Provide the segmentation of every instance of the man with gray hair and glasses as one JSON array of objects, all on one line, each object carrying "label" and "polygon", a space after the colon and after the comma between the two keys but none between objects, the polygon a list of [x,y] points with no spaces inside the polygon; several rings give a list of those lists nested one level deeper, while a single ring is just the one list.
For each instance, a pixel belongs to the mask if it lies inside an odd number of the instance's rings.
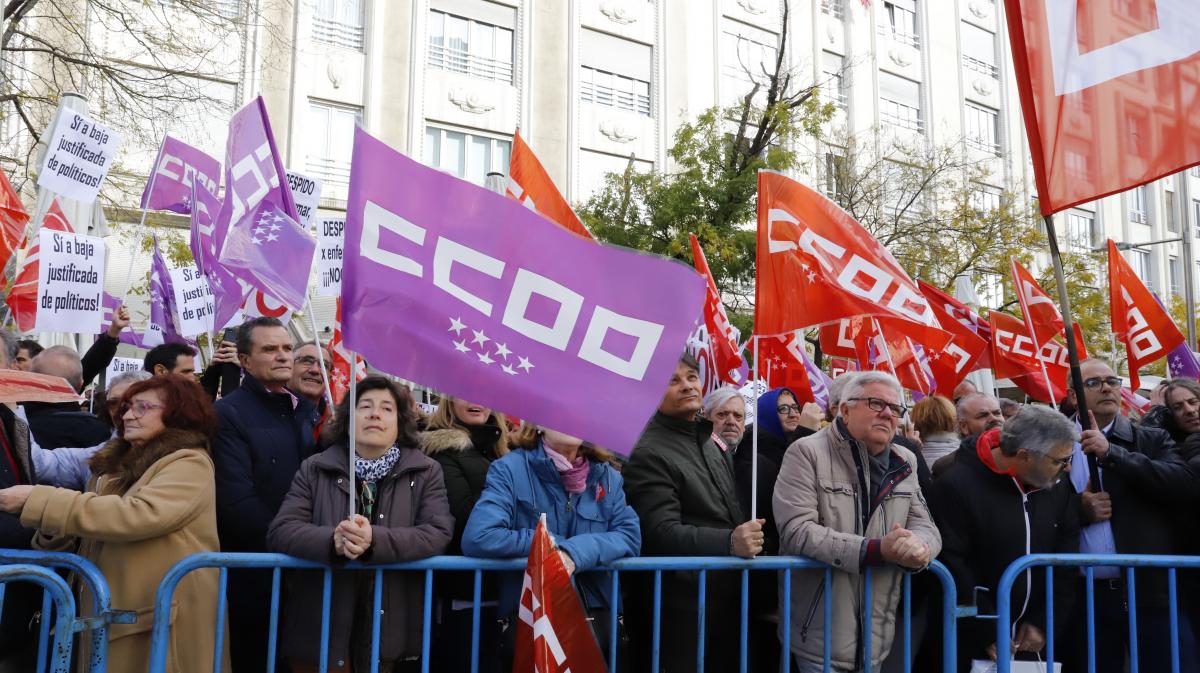
[{"label": "man with gray hair and glasses", "polygon": [[[1078,553],[1079,543],[1079,504],[1069,480],[1062,477],[1070,472],[1074,445],[1080,435],[1074,424],[1055,410],[1045,406],[1027,405],[1000,428],[992,428],[963,442],[952,465],[931,485],[928,500],[944,544],[938,559],[951,570],[961,603],[975,601],[979,615],[995,615],[996,591],[1001,575],[1013,560],[1030,553]],[[1013,605],[1015,655],[1019,659],[1034,660],[1045,645],[1045,584],[1040,577],[1031,583],[1028,572],[1016,583],[1013,594],[1018,602]],[[996,625],[992,619],[968,619],[960,622],[959,639],[960,669],[970,668],[970,660],[995,659]],[[1059,606],[1070,606],[1074,584],[1067,569],[1055,584],[1055,603]],[[1066,608],[1055,611],[1057,625],[1062,626],[1069,614]]]},{"label": "man with gray hair and glasses", "polygon": [[[780,535],[780,555],[804,555],[833,566],[832,595],[824,595],[824,570],[794,570],[791,597],[791,646],[799,673],[823,671],[827,658],[834,672],[877,670],[892,646],[904,571],[923,570],[940,549],[941,541],[918,485],[915,454],[894,443],[898,423],[907,413],[899,383],[889,374],[874,371],[857,374],[845,387],[834,423],[794,443],[785,454],[774,492],[773,508]],[[863,574],[871,568],[872,609],[870,623],[863,624]],[[871,628],[870,661],[866,661],[862,632]],[[825,623],[823,601],[832,601],[832,623]],[[827,654],[823,647],[826,628],[830,631],[831,649]]]},{"label": "man with gray hair and glasses", "polygon": [[713,432],[722,442],[727,453],[736,449],[741,441],[745,430],[746,403],[739,390],[731,385],[724,385],[713,390],[704,397],[702,404],[701,415],[713,424]]}]

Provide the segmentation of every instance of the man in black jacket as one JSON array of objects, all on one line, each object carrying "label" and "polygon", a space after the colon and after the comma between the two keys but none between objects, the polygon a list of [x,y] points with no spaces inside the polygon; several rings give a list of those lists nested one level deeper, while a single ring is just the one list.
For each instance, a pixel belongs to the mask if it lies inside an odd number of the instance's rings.
[{"label": "man in black jacket", "polygon": [[[25,583],[7,584],[0,620],[0,671],[34,670],[37,640],[30,628],[33,616],[40,606],[42,591],[36,585]],[[28,426],[5,405],[0,403],[0,489],[22,484],[36,484],[35,473],[31,458]],[[29,549],[34,530],[21,525],[18,515],[0,512],[0,549]],[[16,341],[9,331],[0,328],[0,369],[9,369],[16,354]]]},{"label": "man in black jacket", "polygon": [[[714,441],[712,422],[696,419],[702,405],[698,363],[686,353],[680,360],[658,410],[645,429],[623,471],[627,499],[639,516],[643,539],[642,553],[647,556],[738,556],[751,559],[763,550],[763,519],[748,521],[737,499],[731,463]],[[693,572],[667,572],[662,575],[661,671],[696,671],[697,621],[697,574]],[[736,574],[716,573],[708,576],[706,610],[706,671],[735,671],[739,641],[724,618],[736,613],[739,588]],[[636,650],[633,670],[648,670],[652,603],[651,575],[631,572],[628,577],[627,608]]]},{"label": "man in black jacket", "polygon": [[[1170,554],[1178,552],[1177,514],[1194,503],[1197,479],[1166,430],[1133,425],[1120,411],[1122,381],[1102,360],[1087,360],[1080,364],[1086,404],[1095,421],[1082,435],[1071,468],[1071,483],[1080,497],[1082,529],[1080,543],[1081,553]],[[1099,673],[1123,671],[1129,637],[1124,573],[1113,567],[1098,567],[1094,570],[1096,663]],[[1146,671],[1170,670],[1171,654],[1166,571],[1142,570],[1136,575],[1139,669]],[[1187,612],[1179,611],[1179,638],[1181,671],[1200,671],[1195,640]],[[1087,650],[1083,598],[1078,598],[1074,623],[1079,625],[1074,646],[1063,648],[1064,654],[1076,654],[1081,658],[1073,668],[1064,656],[1065,669],[1083,670]],[[1096,458],[1100,484],[1090,484],[1087,456]]]},{"label": "man in black jacket", "polygon": [[[215,466],[218,527],[222,552],[264,552],[266,532],[287,493],[301,462],[315,452],[313,429],[317,419],[312,403],[286,389],[293,373],[292,340],[286,329],[275,318],[256,318],[243,324],[237,332],[238,359],[246,373],[241,387],[216,403],[220,428],[211,452]],[[269,623],[270,573],[265,571],[232,571],[228,585],[231,662],[235,673],[265,670]]]},{"label": "man in black jacket", "polygon": [[[57,403],[29,402],[23,405],[33,439],[40,448],[50,450],[65,447],[91,447],[107,441],[111,436],[111,430],[99,417],[81,410],[79,403],[71,402]],[[67,346],[53,346],[43,350],[33,361],[31,371],[63,378],[78,391],[83,389],[82,363],[76,352]]]},{"label": "man in black jacket", "polygon": [[[944,544],[938,560],[945,564],[955,579],[960,605],[975,602],[980,615],[994,615],[1000,576],[1012,561],[1029,553],[1074,553],[1078,551],[1079,526],[1078,500],[1069,482],[1059,478],[1068,470],[1079,433],[1071,422],[1050,407],[1026,406],[1000,429],[992,429],[964,441],[952,466],[931,485],[928,495],[930,507]],[[1044,646],[1046,633],[1045,582],[1029,582],[1029,572],[1013,588],[1014,646],[1030,658]],[[972,619],[959,622],[959,669],[966,670],[971,659],[995,658],[996,622]],[[1055,604],[1069,606],[1074,574],[1066,570],[1055,585]],[[1066,623],[1067,609],[1056,610],[1056,626]]]}]

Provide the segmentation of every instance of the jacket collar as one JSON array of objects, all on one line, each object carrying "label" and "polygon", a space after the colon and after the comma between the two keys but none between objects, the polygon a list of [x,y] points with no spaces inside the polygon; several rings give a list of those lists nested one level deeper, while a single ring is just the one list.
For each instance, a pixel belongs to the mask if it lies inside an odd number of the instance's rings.
[{"label": "jacket collar", "polygon": [[702,445],[712,436],[713,425],[710,421],[699,417],[695,420],[685,421],[668,416],[657,410],[652,420],[656,424],[661,426],[668,430],[694,438],[698,440],[698,444]]},{"label": "jacket collar", "polygon": [[245,390],[249,393],[273,403],[277,403],[286,398],[290,409],[294,409],[295,414],[308,413],[315,413],[316,407],[304,397],[300,396],[285,388],[283,393],[278,393],[268,390],[263,383],[247,372],[244,375],[240,388]]},{"label": "jacket collar", "polygon": [[[541,481],[561,485],[562,479],[554,463],[546,453],[544,448],[540,443],[535,449],[523,449],[527,454],[526,458],[533,472],[538,476]],[[591,487],[598,481],[603,469],[603,464],[589,459],[589,471],[586,486]]]},{"label": "jacket collar", "polygon": [[1109,440],[1115,440],[1122,444],[1129,446],[1133,445],[1135,441],[1134,432],[1132,424],[1126,416],[1119,414],[1114,418],[1112,426],[1108,434]]},{"label": "jacket collar", "polygon": [[[339,442],[332,445],[320,453],[314,459],[314,465],[319,469],[342,476],[348,476],[349,449],[346,445]],[[423,461],[423,455],[418,448],[402,448],[400,456],[388,476],[397,476],[406,472],[427,469],[429,465]]]}]

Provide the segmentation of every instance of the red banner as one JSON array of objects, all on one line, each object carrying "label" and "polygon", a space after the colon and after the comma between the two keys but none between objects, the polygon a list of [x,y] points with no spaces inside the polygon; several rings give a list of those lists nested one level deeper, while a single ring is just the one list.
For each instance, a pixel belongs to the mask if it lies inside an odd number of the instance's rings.
[{"label": "red banner", "polygon": [[0,171],[0,285],[5,279],[4,273],[9,262],[15,255],[21,244],[25,228],[29,220],[29,216],[19,196],[9,181],[6,174]]},{"label": "red banner", "polygon": [[[1034,345],[1023,322],[1015,317],[993,310],[988,317],[992,330],[992,356],[995,375],[999,378],[1008,378],[1032,398],[1046,402],[1059,402],[1065,397],[1069,367],[1066,347],[1057,340],[1051,340],[1040,348]],[[1049,379],[1049,394],[1047,384],[1047,375]]]},{"label": "red banner", "polygon": [[1185,341],[1184,337],[1170,316],[1141,281],[1126,260],[1119,253],[1113,241],[1108,240],[1108,272],[1110,288],[1110,307],[1113,333],[1124,343],[1127,352],[1131,389],[1135,391],[1140,387],[1138,368],[1165,356]]},{"label": "red banner", "polygon": [[760,378],[764,379],[770,389],[785,387],[790,388],[799,398],[798,403],[816,402],[809,376],[803,360],[804,354],[804,339],[802,331],[797,331],[788,335],[772,337],[759,337],[758,345],[760,362],[758,374]]},{"label": "red banner", "polygon": [[1039,347],[1057,336],[1064,336],[1064,322],[1053,300],[1038,283],[1030,273],[1013,257],[1011,263],[1011,273],[1015,291],[1021,307],[1023,318],[1028,332],[1035,340]]},{"label": "red banner", "polygon": [[1047,214],[1149,182],[1200,162],[1200,124],[1195,111],[1199,106],[1200,58],[1196,38],[1195,0],[1127,0],[1118,3],[1065,0],[1005,0],[1016,76],[1034,164],[1040,207]]},{"label": "red banner", "polygon": [[583,608],[565,567],[547,531],[543,514],[534,535],[526,568],[516,624],[515,649],[512,673],[603,673],[606,668],[596,640],[589,627]]},{"label": "red banner", "polygon": [[719,380],[734,385],[740,385],[738,378],[732,375],[744,364],[736,342],[733,328],[729,321],[717,287],[697,237],[690,233],[690,239],[696,270],[706,278],[707,290],[704,308],[704,317],[715,358],[715,366]]},{"label": "red banner", "polygon": [[850,317],[867,316],[891,320],[895,328],[930,348],[939,348],[949,341],[950,335],[941,330],[924,296],[891,254],[856,221],[826,197],[782,175],[769,172],[759,172],[755,334],[777,335]]},{"label": "red banner", "polygon": [[[952,341],[945,349],[928,353],[929,365],[937,382],[936,391],[952,398],[952,392],[966,377],[971,371],[990,366],[989,341],[976,332],[973,321],[980,318],[967,307],[938,289],[922,281],[918,281],[919,287],[928,300],[943,329],[953,335]],[[954,305],[947,303],[948,298]],[[990,326],[986,332],[990,335]],[[957,318],[963,314],[963,319]]]},{"label": "red banner", "polygon": [[594,239],[556,187],[549,175],[535,155],[517,131],[514,133],[506,191],[506,195],[577,235],[590,240]]},{"label": "red banner", "polygon": [[[36,318],[39,274],[40,246],[36,231],[29,238],[33,242],[19,268],[14,274],[15,278],[6,301],[20,330],[26,332],[33,330]],[[74,229],[59,206],[57,199],[53,199],[41,226],[47,229],[74,233]]]}]

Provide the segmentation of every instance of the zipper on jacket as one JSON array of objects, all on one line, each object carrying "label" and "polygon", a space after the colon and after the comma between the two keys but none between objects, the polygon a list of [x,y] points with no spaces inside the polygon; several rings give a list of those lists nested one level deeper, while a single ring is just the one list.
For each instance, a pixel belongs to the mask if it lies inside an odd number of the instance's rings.
[{"label": "zipper on jacket", "polygon": [[[1031,554],[1031,529],[1029,511],[1029,504],[1028,493],[1025,492],[1015,478],[1013,478],[1014,485],[1021,494],[1022,504],[1022,510],[1025,528],[1025,555]],[[1025,573],[1025,598],[1020,613],[1012,625],[1015,637],[1015,626],[1023,617],[1027,609],[1031,597],[1032,569],[1028,568]]]},{"label": "zipper on jacket", "polygon": [[[815,618],[816,610],[822,599],[825,587],[823,578],[811,602],[800,632],[800,638],[802,642],[806,640],[807,633],[812,622]],[[824,628],[830,628],[830,625],[826,624]]]}]

